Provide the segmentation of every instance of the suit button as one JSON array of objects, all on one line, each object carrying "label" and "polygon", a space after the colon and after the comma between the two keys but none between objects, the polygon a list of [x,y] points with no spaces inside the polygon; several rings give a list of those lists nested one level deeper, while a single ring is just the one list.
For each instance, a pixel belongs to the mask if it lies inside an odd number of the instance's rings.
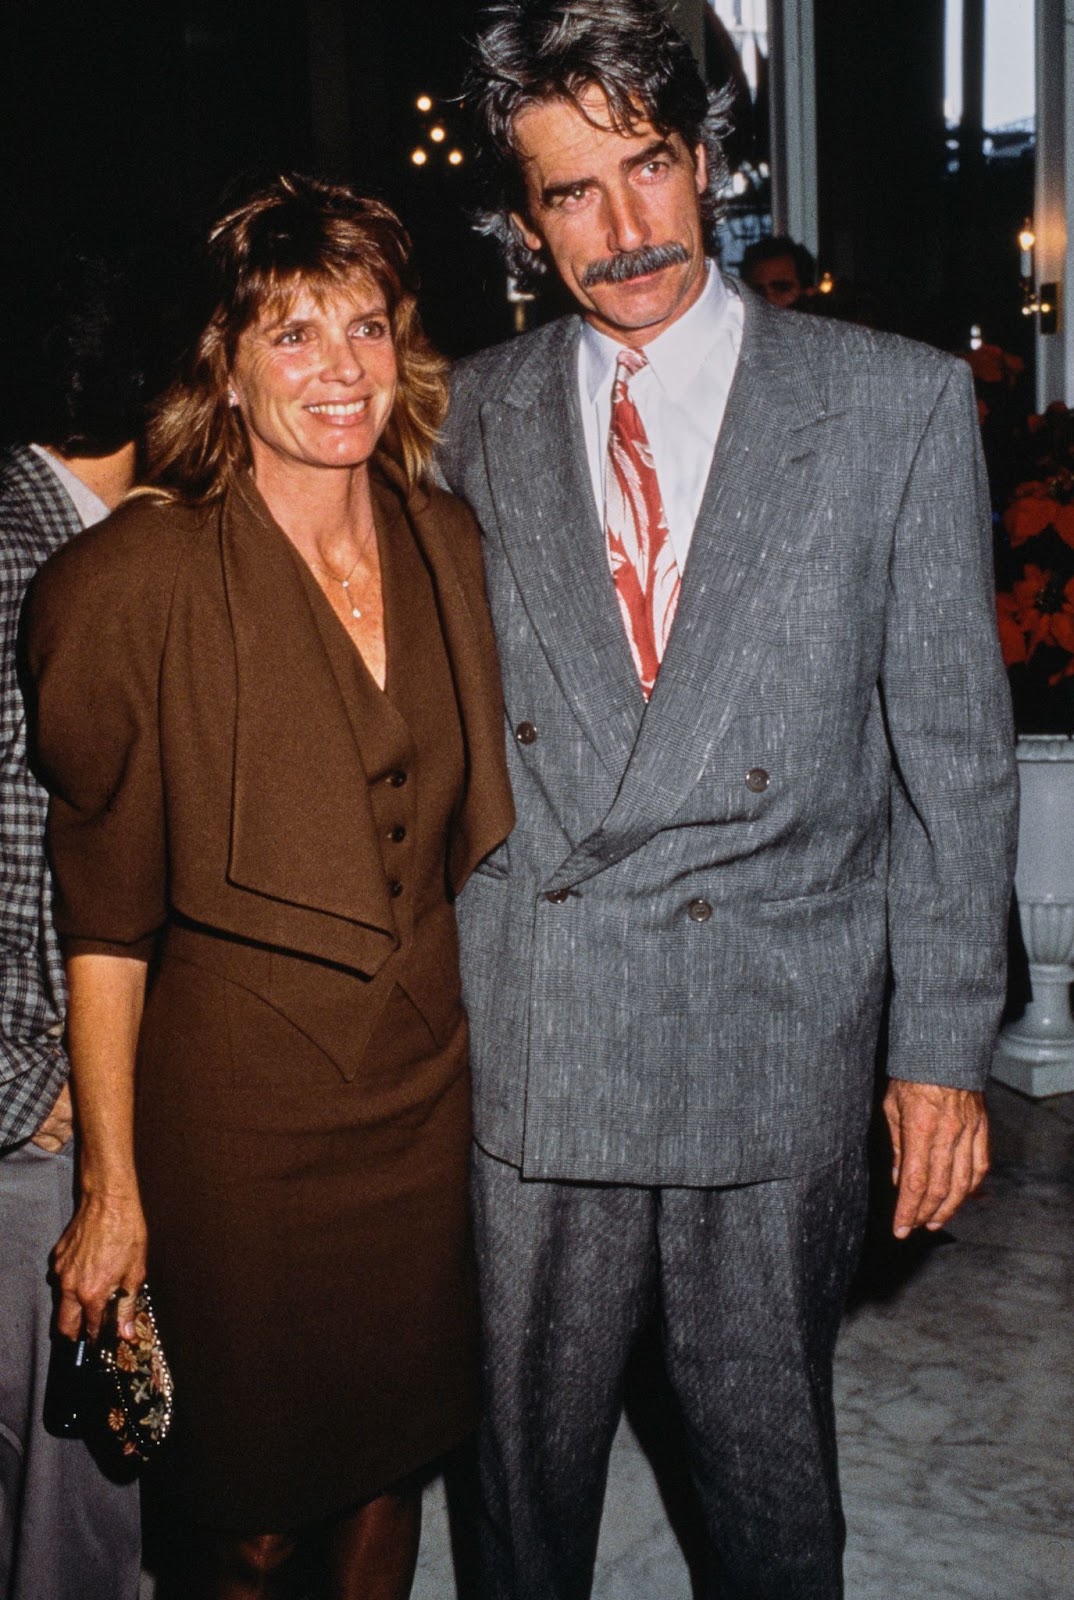
[{"label": "suit button", "polygon": [[401,843],[406,837],[406,827],[400,824],[393,827],[389,832],[389,839],[396,844]]},{"label": "suit button", "polygon": [[528,721],[523,721],[515,728],[515,736],[518,743],[524,746],[529,746],[536,742],[538,735],[537,727]]},{"label": "suit button", "polygon": [[546,892],[545,897],[548,902],[554,904],[562,904],[570,897],[570,890],[565,888],[555,891],[550,891]]},{"label": "suit button", "polygon": [[767,789],[770,781],[768,772],[764,768],[756,767],[748,771],[745,779],[746,785],[752,792],[761,793]]},{"label": "suit button", "polygon": [[689,919],[697,923],[705,923],[712,917],[712,908],[709,902],[701,897],[690,902],[687,909]]},{"label": "suit button", "polygon": [[403,892],[403,885],[397,880],[389,880],[388,887],[389,894],[393,898],[398,898]]},{"label": "suit button", "polygon": [[397,788],[401,787],[407,782],[407,776],[406,772],[396,768],[387,775],[386,782],[391,786]]}]

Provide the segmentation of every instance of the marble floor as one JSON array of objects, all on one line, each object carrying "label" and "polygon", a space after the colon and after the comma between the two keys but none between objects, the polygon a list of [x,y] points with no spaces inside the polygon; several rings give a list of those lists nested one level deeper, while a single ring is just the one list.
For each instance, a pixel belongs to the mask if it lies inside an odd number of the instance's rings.
[{"label": "marble floor", "polygon": [[[990,1091],[995,1162],[984,1193],[968,1205],[943,1234],[897,1246],[879,1220],[867,1250],[837,1353],[836,1381],[844,1498],[848,1523],[847,1600],[1074,1600],[1074,1094],[1034,1103],[998,1085]],[[613,1453],[593,1600],[692,1600],[688,1566],[667,1514],[653,1469],[632,1428],[624,1422]],[[426,1490],[424,1531],[414,1600],[469,1600],[465,1586],[456,1588],[443,1480]],[[642,1408],[638,1428],[648,1440],[654,1419]]]},{"label": "marble floor", "polygon": [[[838,1349],[836,1375],[843,1487],[848,1526],[846,1600],[1074,1600],[1074,1094],[1034,1103],[999,1085],[990,1090],[994,1164],[985,1193],[969,1204],[938,1240],[889,1247],[879,1230],[870,1244]],[[668,1521],[652,1469],[628,1424],[622,1425],[613,1456],[593,1600],[692,1600],[688,1568]],[[456,1600],[443,1486],[439,1481],[427,1490],[423,1544],[413,1600]]]}]

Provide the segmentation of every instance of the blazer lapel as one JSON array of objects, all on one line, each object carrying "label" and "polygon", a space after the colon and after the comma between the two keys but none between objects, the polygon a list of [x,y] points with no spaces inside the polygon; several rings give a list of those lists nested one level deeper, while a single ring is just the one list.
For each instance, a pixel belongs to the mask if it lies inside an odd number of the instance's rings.
[{"label": "blazer lapel", "polygon": [[780,616],[797,585],[801,566],[816,528],[820,484],[835,468],[835,453],[825,447],[842,414],[826,409],[813,383],[798,332],[780,321],[783,314],[748,294],[739,363],[694,534],[671,636],[623,785],[600,830],[581,844],[556,874],[556,885],[577,882],[635,850],[682,806],[750,686],[763,671],[766,649]]},{"label": "blazer lapel", "polygon": [[340,692],[304,594],[292,550],[250,483],[243,482],[227,496],[222,515],[221,541],[226,590],[235,647],[237,699],[229,876],[237,885],[288,904],[311,908],[382,932],[388,950],[395,941],[394,921],[368,800],[368,784]]},{"label": "blazer lapel", "polygon": [[587,467],[576,375],[578,319],[569,318],[551,328],[549,341],[538,347],[521,365],[503,401],[485,403],[480,411],[488,480],[505,553],[522,600],[555,677],[573,713],[611,774],[619,779],[634,747],[645,707],[618,608]]},{"label": "blazer lapel", "polygon": [[[389,487],[374,490],[384,500],[387,514],[406,515],[430,573],[457,697],[467,755],[466,789],[449,845],[449,879],[457,892],[475,865],[507,837],[515,819],[504,754],[503,701],[491,623],[481,588],[480,554],[475,547],[471,597],[454,549],[453,529],[442,498],[437,506],[419,489],[407,498],[402,474],[388,456],[377,456],[378,469]],[[470,517],[460,503],[447,502],[456,517]]]}]

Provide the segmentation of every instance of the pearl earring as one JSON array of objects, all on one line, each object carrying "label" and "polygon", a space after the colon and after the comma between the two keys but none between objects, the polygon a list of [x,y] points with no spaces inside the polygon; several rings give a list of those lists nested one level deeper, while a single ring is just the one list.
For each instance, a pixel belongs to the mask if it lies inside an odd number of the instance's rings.
[{"label": "pearl earring", "polygon": [[228,403],[230,407],[238,407],[238,397],[235,390],[229,386],[228,393]]}]

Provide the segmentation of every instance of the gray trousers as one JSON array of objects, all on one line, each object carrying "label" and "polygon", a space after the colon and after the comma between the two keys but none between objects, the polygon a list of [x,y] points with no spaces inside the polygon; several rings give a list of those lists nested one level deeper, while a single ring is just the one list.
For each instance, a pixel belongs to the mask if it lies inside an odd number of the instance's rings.
[{"label": "gray trousers", "polygon": [[474,1168],[475,1227],[482,1282],[485,1407],[479,1439],[481,1498],[479,1549],[482,1600],[587,1600],[591,1589],[609,1454],[621,1412],[624,1369],[640,1328],[657,1315],[668,1377],[680,1409],[714,1572],[710,1593],[721,1600],[840,1600],[844,1525],[838,1489],[832,1390],[832,1360],[839,1319],[863,1232],[867,1184],[864,1152],[856,1151],[806,1178],[719,1189],[652,1188],[523,1180],[518,1170],[477,1150]]},{"label": "gray trousers", "polygon": [[41,1413],[50,1349],[49,1331],[53,1305],[47,1276],[50,1251],[73,1213],[73,1151],[70,1143],[60,1154],[47,1154],[29,1143],[0,1156],[0,1600],[133,1600],[138,1593],[140,1544],[138,1484],[117,1485],[104,1478],[81,1440],[54,1438],[42,1428]]}]

